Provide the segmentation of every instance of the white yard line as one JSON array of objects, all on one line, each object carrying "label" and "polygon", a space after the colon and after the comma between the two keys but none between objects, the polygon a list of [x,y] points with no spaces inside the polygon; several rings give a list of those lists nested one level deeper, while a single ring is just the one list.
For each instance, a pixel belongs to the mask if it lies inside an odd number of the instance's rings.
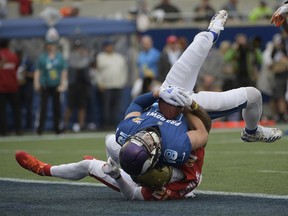
[{"label": "white yard line", "polygon": [[284,171],[270,170],[259,170],[256,172],[265,173],[275,173],[288,174],[288,171]]},{"label": "white yard line", "polygon": [[[195,194],[215,195],[228,196],[235,196],[248,197],[257,198],[276,199],[281,199],[288,200],[288,195],[274,195],[270,194],[252,193],[241,193],[231,192],[213,191],[195,190]],[[0,176],[0,181],[18,182],[21,183],[28,183],[47,184],[57,184],[66,185],[85,186],[86,186],[106,187],[106,186],[100,183],[72,182],[68,182],[50,181],[30,180],[19,179],[15,178],[1,178]]]}]

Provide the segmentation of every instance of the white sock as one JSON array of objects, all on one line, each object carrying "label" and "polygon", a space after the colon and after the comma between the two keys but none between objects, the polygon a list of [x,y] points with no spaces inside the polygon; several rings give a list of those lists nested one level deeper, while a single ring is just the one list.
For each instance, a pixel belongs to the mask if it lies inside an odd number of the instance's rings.
[{"label": "white sock", "polygon": [[89,168],[93,160],[84,160],[77,163],[74,163],[64,164],[56,166],[52,166],[50,170],[52,176],[64,179],[73,180],[79,180],[89,175]]},{"label": "white sock", "polygon": [[261,117],[262,113],[262,99],[261,92],[255,88],[253,87],[247,87],[245,88],[247,95],[247,106],[242,112],[242,116],[245,121],[246,125],[246,128],[249,130],[255,130],[257,127]]}]

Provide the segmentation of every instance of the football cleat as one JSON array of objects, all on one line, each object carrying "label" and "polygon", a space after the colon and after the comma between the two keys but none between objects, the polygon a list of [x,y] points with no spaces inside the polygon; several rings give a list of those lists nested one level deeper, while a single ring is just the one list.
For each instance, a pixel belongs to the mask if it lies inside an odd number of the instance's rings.
[{"label": "football cleat", "polygon": [[276,128],[269,128],[258,125],[258,127],[255,133],[253,134],[248,134],[244,129],[241,134],[241,139],[245,142],[273,142],[281,138],[283,134],[283,133],[280,129]]},{"label": "football cleat", "polygon": [[213,33],[214,37],[214,43],[217,40],[221,30],[224,30],[224,26],[227,20],[228,16],[228,12],[226,10],[222,10],[220,11],[214,15],[210,22],[208,29],[209,32]]},{"label": "football cleat", "polygon": [[24,167],[23,168],[35,173],[41,176],[44,176],[44,169],[43,169],[47,164],[43,162],[42,162],[35,157],[31,155],[26,152],[22,151],[18,151],[15,155],[15,157],[20,166]]},{"label": "football cleat", "polygon": [[83,158],[85,160],[92,160],[96,159],[96,158],[90,155],[84,155]]}]

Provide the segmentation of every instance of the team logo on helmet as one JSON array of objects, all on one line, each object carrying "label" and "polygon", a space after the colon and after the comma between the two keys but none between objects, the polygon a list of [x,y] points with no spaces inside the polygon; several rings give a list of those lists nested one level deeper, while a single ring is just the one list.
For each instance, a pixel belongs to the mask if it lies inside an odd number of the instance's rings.
[{"label": "team logo on helmet", "polygon": [[161,152],[161,147],[160,134],[154,129],[148,129],[139,132],[132,136],[127,139],[125,143],[122,147],[119,154],[119,161],[121,166],[124,171],[130,175],[135,176],[143,175],[145,173],[151,168],[155,166],[160,156]]}]

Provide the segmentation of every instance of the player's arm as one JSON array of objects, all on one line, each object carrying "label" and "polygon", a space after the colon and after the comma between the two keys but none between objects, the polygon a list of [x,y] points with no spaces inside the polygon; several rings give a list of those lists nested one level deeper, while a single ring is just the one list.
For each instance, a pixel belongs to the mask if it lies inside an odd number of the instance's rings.
[{"label": "player's arm", "polygon": [[131,103],[127,109],[125,115],[125,119],[134,116],[140,116],[146,108],[150,107],[154,102],[156,102],[159,97],[159,90],[156,90],[156,91],[143,94],[135,98]]},{"label": "player's arm", "polygon": [[109,176],[114,179],[118,186],[121,192],[127,200],[144,200],[144,198],[141,191],[142,187],[138,186],[135,185],[137,184],[130,185],[121,174],[121,172],[118,164],[110,157],[109,156],[107,163],[102,167],[102,171]]},{"label": "player's arm", "polygon": [[62,73],[61,74],[60,83],[57,89],[58,89],[59,92],[63,92],[66,88],[67,81],[68,77],[68,73],[67,69],[63,69]]},{"label": "player's arm", "polygon": [[[109,176],[114,179],[117,184],[119,189],[126,199],[131,200],[163,200],[170,199],[174,194],[175,199],[179,197],[178,193],[165,189],[165,187],[162,187],[162,183],[165,185],[170,179],[172,175],[172,168],[167,166],[163,169],[158,170],[150,172],[151,175],[148,174],[141,182],[148,179],[147,186],[144,187],[128,183],[131,181],[126,181],[125,177],[128,175],[122,171],[122,175],[118,165],[113,159],[109,158],[108,159],[107,163],[102,167],[102,171]],[[149,179],[150,175],[152,177]],[[152,186],[157,186],[156,188]]]},{"label": "player's arm", "polygon": [[34,87],[35,91],[38,91],[36,92],[40,91],[41,86],[40,81],[40,75],[41,73],[39,69],[37,69],[34,73],[34,80],[33,78],[34,82]]},{"label": "player's arm", "polygon": [[190,97],[186,93],[183,88],[175,86],[169,86],[166,88],[161,88],[152,92],[146,93],[139,96],[134,99],[129,106],[126,111],[125,115],[125,119],[134,116],[140,116],[143,112],[144,110],[148,108],[161,97],[163,100],[172,105],[179,106],[184,106],[187,102],[187,98]]},{"label": "player's arm", "polygon": [[188,108],[188,112],[192,113],[194,115],[200,119],[204,125],[207,132],[209,133],[211,129],[212,124],[211,119],[209,115],[206,110],[194,101],[193,101],[190,107],[190,111]]},{"label": "player's arm", "polygon": [[193,101],[192,106],[191,104],[191,109],[187,109],[187,107],[184,111],[184,114],[187,120],[190,129],[192,129],[187,132],[187,134],[190,140],[190,142],[192,146],[192,150],[199,149],[197,148],[203,147],[207,144],[208,140],[208,135],[210,131],[211,127],[211,119],[207,112],[199,105]]}]

